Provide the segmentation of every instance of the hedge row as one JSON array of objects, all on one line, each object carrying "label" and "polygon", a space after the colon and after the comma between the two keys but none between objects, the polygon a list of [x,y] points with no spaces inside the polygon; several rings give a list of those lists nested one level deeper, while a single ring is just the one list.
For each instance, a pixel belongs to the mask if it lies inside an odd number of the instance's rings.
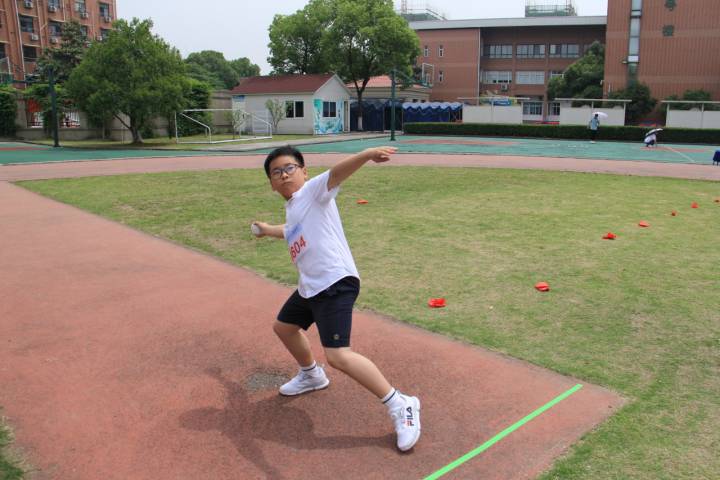
[{"label": "hedge row", "polygon": [[[571,139],[589,139],[589,130],[586,126],[535,125],[460,123],[404,123],[404,132],[408,134],[481,136],[548,138]],[[659,136],[660,142],[677,143],[710,144],[720,144],[720,129],[697,129],[667,128]],[[625,126],[601,126],[598,132],[598,140],[613,140],[637,142],[643,140],[646,132],[651,129],[647,127]]]}]

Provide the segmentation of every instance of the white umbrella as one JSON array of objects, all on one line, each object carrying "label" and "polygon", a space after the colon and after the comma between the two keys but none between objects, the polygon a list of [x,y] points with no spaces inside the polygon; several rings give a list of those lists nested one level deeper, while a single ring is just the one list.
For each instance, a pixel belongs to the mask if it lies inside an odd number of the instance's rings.
[{"label": "white umbrella", "polygon": [[608,118],[608,114],[604,112],[593,112],[592,116],[594,117],[596,114],[599,118],[603,119],[607,119]]},{"label": "white umbrella", "polygon": [[646,137],[650,135],[658,133],[664,130],[661,128],[656,128],[658,129],[654,129],[646,133]]}]

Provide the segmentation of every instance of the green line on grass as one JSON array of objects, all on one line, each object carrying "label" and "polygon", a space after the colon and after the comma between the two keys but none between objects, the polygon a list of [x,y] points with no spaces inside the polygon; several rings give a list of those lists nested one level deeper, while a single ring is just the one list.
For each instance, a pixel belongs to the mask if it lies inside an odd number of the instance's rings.
[{"label": "green line on grass", "polygon": [[475,449],[471,451],[432,474],[424,478],[424,480],[433,480],[437,479],[488,449],[493,445],[508,435],[566,398],[573,394],[583,387],[580,383],[570,389],[554,399],[496,435]]}]

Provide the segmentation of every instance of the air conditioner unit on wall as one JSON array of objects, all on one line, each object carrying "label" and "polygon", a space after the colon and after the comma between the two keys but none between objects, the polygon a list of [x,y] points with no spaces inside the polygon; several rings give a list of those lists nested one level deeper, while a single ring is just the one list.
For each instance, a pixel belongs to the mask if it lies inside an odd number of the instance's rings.
[{"label": "air conditioner unit on wall", "polygon": [[57,12],[57,6],[53,5],[48,5],[48,11],[52,13]]},{"label": "air conditioner unit on wall", "polygon": [[31,8],[33,7],[33,3],[32,0],[25,0],[24,2],[24,6],[27,8]]},{"label": "air conditioner unit on wall", "polygon": [[103,17],[103,21],[107,23],[113,22],[112,21],[112,17],[108,15],[104,16]]},{"label": "air conditioner unit on wall", "polygon": [[89,18],[89,13],[87,11],[83,11],[80,13],[80,17],[85,19]]},{"label": "air conditioner unit on wall", "polygon": [[507,84],[501,84],[500,87],[501,91],[503,91],[505,92],[509,90],[509,85]]},{"label": "air conditioner unit on wall", "polygon": [[51,37],[50,39],[50,43],[55,44],[57,44],[59,41],[58,37]]},{"label": "air conditioner unit on wall", "polygon": [[31,33],[30,36],[31,41],[37,41],[39,40],[39,36],[37,34],[33,33]]}]

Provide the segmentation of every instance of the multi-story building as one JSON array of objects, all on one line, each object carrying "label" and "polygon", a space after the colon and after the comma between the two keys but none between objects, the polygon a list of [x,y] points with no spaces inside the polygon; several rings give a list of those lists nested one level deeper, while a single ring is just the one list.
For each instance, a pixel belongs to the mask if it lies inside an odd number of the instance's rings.
[{"label": "multi-story building", "polygon": [[609,0],[607,22],[605,75],[604,88],[606,94],[625,87],[629,81],[636,79],[648,85],[653,96],[661,100],[671,95],[682,95],[683,91],[702,89],[710,93],[714,100],[720,100],[720,0]]},{"label": "multi-story building", "polygon": [[548,101],[546,93],[549,80],[555,76],[562,75],[564,70],[581,56],[594,41],[605,43],[606,16],[550,16],[542,15],[522,18],[463,20],[440,20],[409,23],[419,36],[421,55],[418,59],[418,65],[425,64],[423,69],[433,86],[431,101],[470,101],[486,93],[529,98],[524,104],[524,121],[555,120],[559,113],[559,104]]},{"label": "multi-story building", "polygon": [[79,21],[88,40],[104,38],[109,32],[112,22],[116,17],[116,0],[0,0],[0,70],[6,80],[23,81],[35,71],[37,59],[44,49],[59,45],[63,24],[72,19]]}]

